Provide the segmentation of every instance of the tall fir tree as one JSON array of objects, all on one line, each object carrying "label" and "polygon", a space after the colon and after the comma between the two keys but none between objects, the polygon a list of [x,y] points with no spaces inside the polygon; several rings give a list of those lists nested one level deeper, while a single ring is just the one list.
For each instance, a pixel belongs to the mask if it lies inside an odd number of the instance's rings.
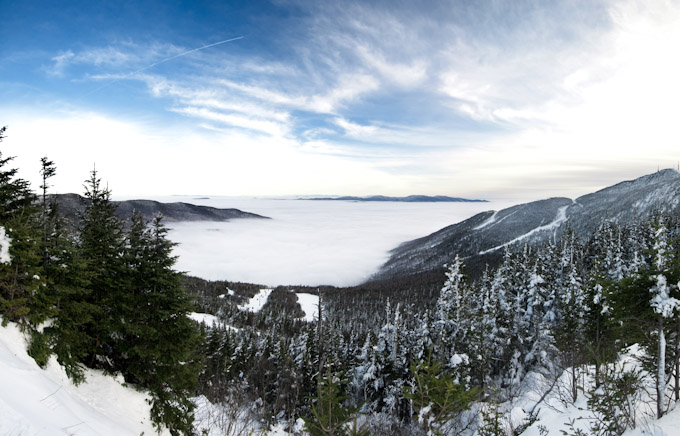
[{"label": "tall fir tree", "polygon": [[[0,311],[3,315],[3,322],[28,320],[35,323],[43,321],[46,315],[36,307],[36,302],[43,291],[42,286],[40,263],[40,234],[35,195],[31,190],[29,182],[17,176],[18,168],[8,168],[14,157],[3,157],[0,151],[0,225],[11,242],[8,250],[11,261],[7,263],[0,263]],[[5,137],[6,127],[1,127],[0,132],[0,143]]]},{"label": "tall fir tree", "polygon": [[83,363],[87,356],[94,353],[94,339],[87,330],[95,321],[94,315],[99,310],[90,300],[90,291],[85,262],[81,255],[75,238],[68,229],[59,212],[56,200],[53,198],[48,209],[47,226],[49,233],[43,249],[47,260],[43,267],[47,290],[50,295],[50,300],[54,302],[53,321],[45,330],[51,345],[51,349],[56,355],[58,360],[64,367],[67,373],[76,383],[84,380]]},{"label": "tall fir tree", "polygon": [[115,213],[116,207],[110,198],[111,194],[110,189],[101,187],[101,180],[98,176],[96,170],[92,170],[90,177],[85,183],[85,205],[80,218],[79,239],[82,256],[85,263],[86,275],[90,290],[88,301],[96,309],[93,315],[95,320],[88,325],[88,332],[94,342],[94,350],[89,357],[88,366],[99,367],[114,372],[118,369],[115,364],[118,345],[123,338],[121,332],[123,328],[122,305],[127,284],[122,255],[124,250],[124,238],[122,222]]},{"label": "tall fir tree", "polygon": [[672,285],[667,281],[672,259],[671,255],[672,251],[669,242],[668,231],[663,216],[659,216],[654,225],[653,266],[652,277],[653,286],[649,290],[652,296],[650,302],[656,322],[657,345],[656,370],[657,417],[661,418],[665,412],[664,400],[667,381],[666,374],[666,324],[672,319],[678,316],[677,312],[680,307],[680,301],[670,295]]},{"label": "tall fir tree", "polygon": [[197,354],[199,335],[195,323],[188,318],[191,307],[182,285],[180,273],[173,269],[177,259],[172,253],[174,243],[167,239],[168,229],[162,224],[162,216],[156,216],[148,227],[142,216],[135,212],[128,234],[125,254],[128,290],[122,297],[120,304],[124,321],[121,331],[125,341],[120,344],[121,368],[127,378],[148,388],[152,397],[152,419],[158,425],[165,425],[173,435],[190,434],[192,430],[194,404],[189,399],[197,385],[198,373],[200,365]]}]

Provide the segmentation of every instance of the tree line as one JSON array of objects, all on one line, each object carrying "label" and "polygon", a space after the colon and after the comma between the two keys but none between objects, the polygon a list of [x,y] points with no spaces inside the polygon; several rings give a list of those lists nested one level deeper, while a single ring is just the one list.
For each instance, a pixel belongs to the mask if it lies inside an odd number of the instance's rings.
[{"label": "tree line", "polygon": [[[259,314],[244,316],[233,301],[201,293],[202,301],[224,320],[224,326],[207,329],[203,351],[206,363],[199,377],[200,391],[214,402],[245,407],[266,422],[294,422],[301,416],[320,428],[320,422],[333,420],[317,410],[331,397],[336,407],[323,409],[348,421],[360,416],[371,435],[426,434],[456,434],[472,428],[485,435],[518,434],[537,417],[531,410],[525,422],[511,425],[498,406],[517,397],[530,374],[541,376],[549,390],[559,380],[569,380],[562,396],[571,404],[584,394],[594,415],[587,424],[594,435],[617,435],[637,424],[632,400],[643,390],[642,372],[618,365],[618,357],[634,343],[642,348],[642,367],[654,378],[656,417],[661,417],[680,396],[680,317],[678,313],[680,270],[680,221],[677,214],[656,213],[646,221],[624,225],[605,219],[590,238],[581,241],[568,226],[559,242],[536,247],[525,245],[506,249],[499,267],[487,269],[476,281],[467,280],[463,260],[455,256],[447,267],[443,285],[435,296],[416,290],[359,294],[351,290],[321,288],[322,325],[300,321],[283,299],[268,303]],[[345,434],[336,429],[332,432],[320,430],[311,434]],[[594,383],[584,383],[586,373]]]},{"label": "tree line", "polygon": [[[181,274],[172,269],[176,260],[172,253],[173,243],[167,239],[167,230],[159,215],[148,223],[138,212],[126,223],[116,216],[110,190],[103,186],[95,169],[84,183],[84,208],[73,231],[60,215],[57,204],[49,194],[50,180],[56,173],[56,165],[46,157],[41,159],[42,182],[39,196],[32,191],[28,182],[17,175],[17,168],[11,168],[13,157],[4,157],[0,152],[0,225],[9,254],[0,264],[0,313],[3,323],[16,322],[30,335],[29,353],[43,367],[53,354],[75,383],[83,382],[85,367],[123,374],[126,382],[148,389],[151,399],[151,418],[155,426],[168,428],[173,435],[193,433],[193,405],[189,397],[194,395],[201,361],[198,349],[200,338],[196,324],[186,316],[192,306],[182,287]],[[0,141],[5,138],[6,128],[0,129]]]}]

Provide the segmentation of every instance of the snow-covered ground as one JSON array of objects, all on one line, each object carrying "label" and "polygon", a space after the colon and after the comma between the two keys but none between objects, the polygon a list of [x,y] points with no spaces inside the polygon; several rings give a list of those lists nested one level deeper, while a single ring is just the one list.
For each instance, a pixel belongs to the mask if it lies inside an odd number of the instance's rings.
[{"label": "snow-covered ground", "polygon": [[[576,429],[580,429],[586,435],[590,435],[589,428],[597,420],[597,416],[588,404],[588,395],[580,390],[577,401],[573,404],[569,400],[570,396],[569,389],[570,371],[566,370],[560,377],[553,387],[551,392],[540,401],[546,389],[553,382],[535,374],[530,374],[523,383],[523,392],[512,404],[508,424],[515,427],[528,417],[532,409],[537,412],[537,420],[523,432],[521,436],[553,436],[574,435]],[[625,431],[622,436],[671,436],[680,435],[680,407],[671,403],[669,412],[660,420],[656,420],[656,407],[654,399],[650,395],[655,390],[653,377],[647,375],[643,380],[644,388],[633,397],[630,403],[630,415],[635,419],[635,428]],[[633,346],[617,362],[618,370],[640,370],[639,360],[635,357],[644,354],[637,346]],[[587,387],[587,391],[592,389],[594,368],[590,368],[590,373],[580,375],[580,385]],[[573,429],[568,425],[573,422]],[[642,370],[641,375],[647,374]]]},{"label": "snow-covered ground", "polygon": [[9,253],[10,244],[11,240],[7,235],[4,227],[0,226],[0,263],[9,263],[11,260],[11,256]]},{"label": "snow-covered ground", "polygon": [[200,324],[204,324],[209,327],[220,324],[219,317],[210,314],[193,312],[188,314],[189,318],[199,323]]},{"label": "snow-covered ground", "polygon": [[141,434],[152,435],[157,433],[149,420],[148,396],[122,384],[123,380],[104,375],[99,371],[86,370],[86,381],[78,386],[74,386],[53,356],[45,369],[41,369],[26,352],[26,341],[23,334],[15,324],[10,323],[5,327],[0,327],[0,436],[40,435],[45,436],[81,435],[86,436],[137,436]]},{"label": "snow-covered ground", "polygon": [[[73,385],[55,359],[51,358],[46,368],[41,370],[26,351],[26,338],[15,324],[10,323],[5,327],[0,327],[0,436],[36,435],[47,436],[79,435],[96,436],[152,435],[157,433],[149,420],[148,395],[124,385],[123,379],[106,376],[97,371],[86,370],[87,381],[79,386]],[[560,436],[575,433],[567,424],[573,420],[575,427],[587,432],[594,414],[588,408],[586,396],[581,392],[575,404],[569,404],[567,384],[569,371],[563,374],[551,393],[543,397],[546,387],[552,383],[537,374],[530,374],[523,384],[522,391],[514,401],[501,407],[506,413],[506,424],[517,428],[533,409],[538,419],[523,432],[521,436]],[[260,435],[259,424],[245,413],[214,405],[201,397],[197,399],[196,424],[198,431],[204,430],[211,436],[236,433],[225,433],[226,429],[241,427]],[[648,394],[642,393],[635,404],[636,428],[625,432],[623,436],[672,436],[680,434],[680,407],[674,407],[660,420],[654,419],[654,402]],[[633,356],[640,351],[635,349],[622,358],[619,363],[632,368],[638,365]],[[281,436],[289,434],[281,423],[266,433],[271,436]],[[312,308],[315,299],[297,294],[303,308]],[[191,314],[192,319],[208,322],[217,321],[209,314]],[[303,434],[301,420],[293,434]],[[592,382],[587,375],[581,379],[586,386]],[[649,377],[645,384],[654,383]]]},{"label": "snow-covered ground", "polygon": [[192,312],[188,314],[189,318],[199,323],[199,324],[203,324],[207,327],[213,327],[218,326],[233,331],[239,331],[240,329],[222,322],[217,316],[211,314],[203,313]]},{"label": "snow-covered ground", "polygon": [[266,303],[273,290],[271,289],[262,289],[245,304],[239,307],[239,309],[256,313],[260,311]]},{"label": "snow-covered ground", "polygon": [[318,312],[319,296],[317,295],[305,293],[296,293],[298,301],[301,307],[303,312],[305,313],[304,320],[310,322],[315,320],[318,316]]}]

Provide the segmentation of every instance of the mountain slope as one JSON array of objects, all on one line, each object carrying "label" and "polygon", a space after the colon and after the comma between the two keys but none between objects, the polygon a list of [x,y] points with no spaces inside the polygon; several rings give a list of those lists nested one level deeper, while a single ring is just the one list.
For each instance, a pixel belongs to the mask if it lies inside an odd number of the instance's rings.
[{"label": "mountain slope", "polygon": [[451,225],[425,237],[404,243],[393,250],[389,259],[374,276],[375,280],[391,279],[440,270],[458,254],[464,258],[469,272],[473,275],[479,274],[486,263],[493,265],[499,261],[505,247],[524,243],[535,244],[558,239],[568,222],[580,237],[586,237],[594,232],[603,219],[610,219],[625,224],[647,217],[655,210],[676,211],[680,208],[680,173],[671,168],[630,181],[623,182],[573,200],[566,198],[553,198],[519,205],[498,211],[483,212],[459,223]]},{"label": "mountain slope", "polygon": [[[222,209],[179,202],[165,203],[149,200],[127,200],[113,203],[117,206],[117,215],[124,219],[129,218],[134,210],[139,211],[147,221],[158,213],[162,213],[165,222],[190,221],[225,221],[233,219],[251,218],[268,219],[266,217],[232,208],[228,209]],[[86,199],[78,194],[55,194],[60,212],[69,220],[74,220],[78,213],[83,210]]]}]

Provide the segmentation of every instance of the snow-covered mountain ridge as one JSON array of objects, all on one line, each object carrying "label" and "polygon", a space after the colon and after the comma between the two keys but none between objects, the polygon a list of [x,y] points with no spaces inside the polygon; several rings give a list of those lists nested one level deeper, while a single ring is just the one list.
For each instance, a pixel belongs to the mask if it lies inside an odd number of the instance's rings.
[{"label": "snow-covered mountain ridge", "polygon": [[580,238],[586,237],[593,233],[602,220],[609,219],[625,225],[649,216],[656,210],[671,212],[680,209],[680,173],[673,169],[667,169],[629,181],[625,181],[573,200],[562,197],[552,198],[518,205],[498,211],[483,212],[459,223],[451,225],[422,238],[403,243],[392,251],[392,255],[373,278],[378,279],[387,279],[441,269],[443,265],[452,260],[457,254],[464,258],[469,272],[474,275],[480,272],[486,264],[494,265],[498,263],[506,246],[526,243],[535,244],[558,239],[568,223]]}]

